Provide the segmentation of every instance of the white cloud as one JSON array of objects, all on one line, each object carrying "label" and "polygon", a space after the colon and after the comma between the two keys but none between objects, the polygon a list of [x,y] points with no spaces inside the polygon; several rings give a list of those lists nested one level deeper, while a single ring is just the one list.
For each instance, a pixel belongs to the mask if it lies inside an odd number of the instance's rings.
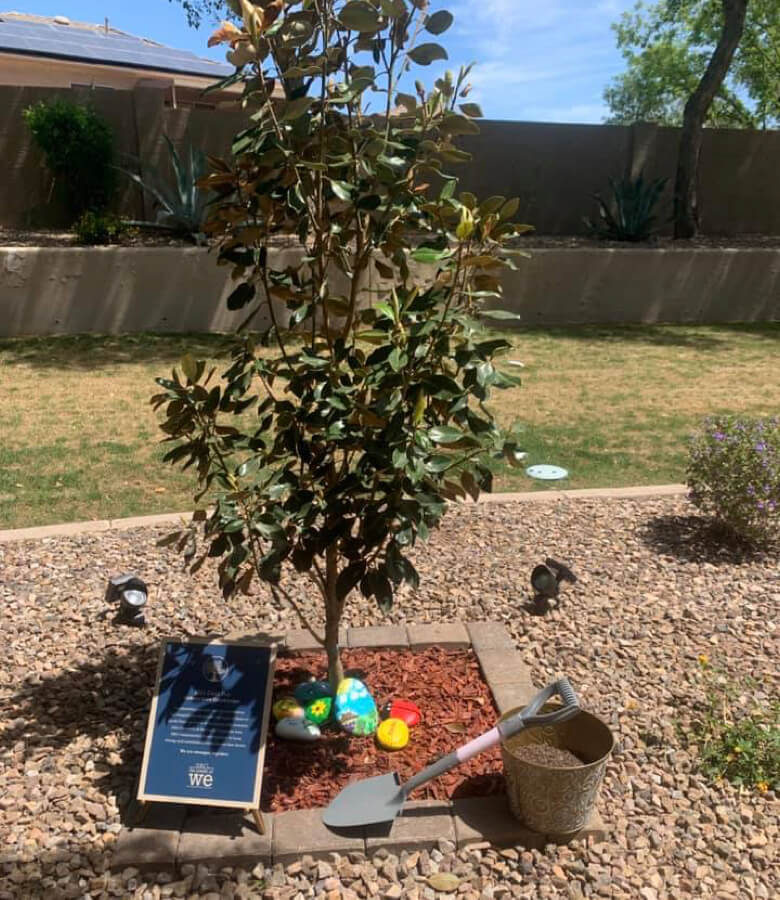
[{"label": "white cloud", "polygon": [[602,100],[603,88],[622,67],[610,26],[623,10],[632,7],[635,0],[600,0],[596,3],[579,0],[459,0],[452,3],[441,0],[455,15],[455,25],[444,41],[450,50],[452,68],[463,62],[477,61],[471,77],[474,87],[474,98],[481,103],[487,117],[551,121],[557,116],[563,121],[600,121],[606,113]]}]

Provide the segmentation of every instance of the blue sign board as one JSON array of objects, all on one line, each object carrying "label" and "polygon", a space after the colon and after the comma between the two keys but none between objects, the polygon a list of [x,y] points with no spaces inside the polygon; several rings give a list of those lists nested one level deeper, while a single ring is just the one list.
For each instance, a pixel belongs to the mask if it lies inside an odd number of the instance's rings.
[{"label": "blue sign board", "polygon": [[155,693],[150,712],[138,797],[142,801],[161,801],[259,809],[265,740],[269,717],[275,652],[272,646],[202,640],[165,640],[162,648]]}]

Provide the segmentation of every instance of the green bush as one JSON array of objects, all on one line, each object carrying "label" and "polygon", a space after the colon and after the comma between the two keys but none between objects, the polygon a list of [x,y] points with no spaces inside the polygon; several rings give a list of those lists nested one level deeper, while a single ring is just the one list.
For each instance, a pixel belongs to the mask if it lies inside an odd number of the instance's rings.
[{"label": "green bush", "polygon": [[116,243],[128,232],[128,226],[115,215],[98,213],[89,210],[84,212],[74,225],[74,231],[80,244],[93,245]]},{"label": "green bush", "polygon": [[654,209],[664,189],[667,179],[657,179],[648,183],[641,174],[636,179],[626,178],[619,181],[608,180],[613,195],[610,203],[597,194],[593,196],[599,203],[599,218],[595,223],[586,217],[584,221],[591,235],[603,240],[637,242],[646,240],[653,234],[655,218]]},{"label": "green bush", "polygon": [[692,439],[687,474],[690,499],[697,507],[736,534],[754,544],[770,544],[780,536],[780,421],[776,418],[761,420],[740,419],[732,416],[707,418],[701,431]]},{"label": "green bush", "polygon": [[36,144],[44,155],[46,165],[54,181],[54,187],[61,192],[68,211],[74,221],[87,210],[102,211],[110,205],[115,193],[117,180],[114,165],[114,138],[110,127],[98,113],[89,107],[58,99],[51,101],[42,101],[24,110],[24,117]]}]

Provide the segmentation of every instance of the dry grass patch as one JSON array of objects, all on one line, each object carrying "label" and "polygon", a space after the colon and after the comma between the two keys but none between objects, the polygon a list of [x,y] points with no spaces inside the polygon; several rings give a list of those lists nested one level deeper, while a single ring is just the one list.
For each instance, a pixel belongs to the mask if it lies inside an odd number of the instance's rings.
[{"label": "dry grass patch", "polygon": [[[703,416],[720,411],[763,416],[780,408],[780,325],[720,327],[651,326],[616,328],[584,328],[521,332],[510,335],[515,350],[507,356],[525,362],[523,388],[495,394],[494,409],[506,424],[519,417],[527,426],[524,442],[531,462],[553,462],[570,469],[570,487],[663,483],[683,480],[687,436]],[[218,336],[137,335],[121,338],[88,336],[0,340],[0,528],[97,518],[109,518],[191,508],[192,478],[162,466],[157,419],[148,402],[156,387],[153,378],[167,373],[185,351],[216,361],[224,351],[227,340]],[[498,489],[526,489],[540,486],[520,474],[499,470]]]}]

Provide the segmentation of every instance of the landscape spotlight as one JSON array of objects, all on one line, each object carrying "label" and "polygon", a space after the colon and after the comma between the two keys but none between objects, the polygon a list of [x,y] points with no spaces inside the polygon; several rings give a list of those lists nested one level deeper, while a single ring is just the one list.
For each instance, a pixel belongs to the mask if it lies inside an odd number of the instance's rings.
[{"label": "landscape spotlight", "polygon": [[110,577],[105,598],[107,602],[118,602],[119,608],[115,621],[119,623],[140,626],[145,625],[144,608],[148,599],[148,588],[144,581],[132,574]]},{"label": "landscape spotlight", "polygon": [[538,606],[546,605],[548,601],[558,597],[561,583],[565,581],[569,583],[576,583],[577,578],[567,566],[551,558],[547,558],[544,564],[536,565],[531,574],[531,584],[535,594],[535,600]]}]

